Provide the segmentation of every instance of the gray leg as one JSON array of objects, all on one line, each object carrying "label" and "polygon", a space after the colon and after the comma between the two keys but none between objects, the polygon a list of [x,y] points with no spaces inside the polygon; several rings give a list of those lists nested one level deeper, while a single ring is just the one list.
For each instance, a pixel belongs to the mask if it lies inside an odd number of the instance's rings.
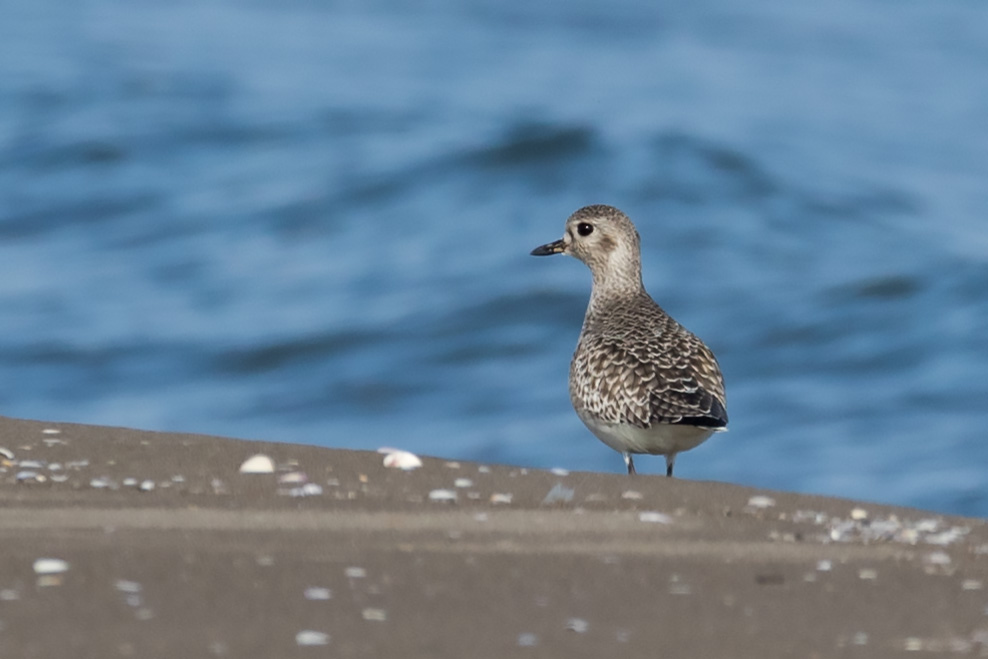
[{"label": "gray leg", "polygon": [[670,454],[666,456],[666,468],[667,466],[666,473],[667,477],[673,477],[673,470],[675,459],[675,454]]},{"label": "gray leg", "polygon": [[628,474],[632,475],[636,474],[633,459],[630,453],[624,451],[623,456],[628,469]]}]

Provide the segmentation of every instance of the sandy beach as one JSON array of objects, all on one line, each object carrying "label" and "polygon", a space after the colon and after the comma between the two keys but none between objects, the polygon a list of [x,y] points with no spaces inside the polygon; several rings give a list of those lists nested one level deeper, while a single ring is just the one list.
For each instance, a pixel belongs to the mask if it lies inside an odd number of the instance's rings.
[{"label": "sandy beach", "polygon": [[[779,657],[988,655],[988,529],[983,521],[875,504],[663,477],[544,471],[425,458],[413,472],[387,468],[375,452],[0,418],[0,447],[6,449],[0,481],[0,657],[317,657]],[[255,453],[271,456],[277,468],[273,474],[241,474],[238,467]]]}]

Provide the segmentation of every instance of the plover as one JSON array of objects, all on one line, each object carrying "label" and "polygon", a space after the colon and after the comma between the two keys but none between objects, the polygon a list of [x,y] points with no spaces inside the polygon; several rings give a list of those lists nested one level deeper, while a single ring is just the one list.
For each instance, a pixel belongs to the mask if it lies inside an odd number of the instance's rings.
[{"label": "plover", "polygon": [[698,446],[715,432],[726,429],[728,420],[723,379],[716,357],[703,342],[668,315],[647,293],[642,283],[639,234],[630,219],[618,209],[607,205],[590,205],[575,212],[567,220],[563,238],[536,248],[530,254],[540,256],[564,253],[575,257],[587,264],[593,276],[593,286],[580,337],[570,366],[569,391],[575,412],[592,433],[604,443],[623,454],[629,474],[636,474],[632,454],[665,455],[667,476],[672,476],[676,454]]}]

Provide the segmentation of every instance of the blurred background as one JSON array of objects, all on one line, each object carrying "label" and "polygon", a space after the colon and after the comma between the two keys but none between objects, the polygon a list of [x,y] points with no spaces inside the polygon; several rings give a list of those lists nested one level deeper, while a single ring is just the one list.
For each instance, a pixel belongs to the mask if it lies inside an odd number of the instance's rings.
[{"label": "blurred background", "polygon": [[[0,409],[3,415],[372,449],[385,445],[456,459],[622,473],[622,459],[590,435],[571,410],[565,381],[590,289],[590,273],[574,259],[529,257],[531,248],[560,237],[567,215],[590,202],[617,205],[637,222],[643,241],[646,285],[657,301],[716,350],[727,379],[731,429],[678,459],[677,476],[874,500],[973,515],[988,515],[988,129],[988,5],[961,0],[832,2],[569,0],[427,2],[270,0],[32,2],[5,0],[0,31]],[[641,472],[663,473],[662,458],[641,458]]]}]

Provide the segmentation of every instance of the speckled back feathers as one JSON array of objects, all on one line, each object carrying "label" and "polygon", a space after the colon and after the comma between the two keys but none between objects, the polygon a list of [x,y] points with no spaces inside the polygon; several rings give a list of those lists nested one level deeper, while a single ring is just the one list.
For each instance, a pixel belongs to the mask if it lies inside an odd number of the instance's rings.
[{"label": "speckled back feathers", "polygon": [[642,289],[638,295],[599,300],[589,308],[570,370],[570,393],[574,408],[588,412],[606,423],[621,423],[646,429],[657,423],[694,425],[712,428],[725,427],[728,422],[723,379],[715,356],[698,338],[665,313]]}]

